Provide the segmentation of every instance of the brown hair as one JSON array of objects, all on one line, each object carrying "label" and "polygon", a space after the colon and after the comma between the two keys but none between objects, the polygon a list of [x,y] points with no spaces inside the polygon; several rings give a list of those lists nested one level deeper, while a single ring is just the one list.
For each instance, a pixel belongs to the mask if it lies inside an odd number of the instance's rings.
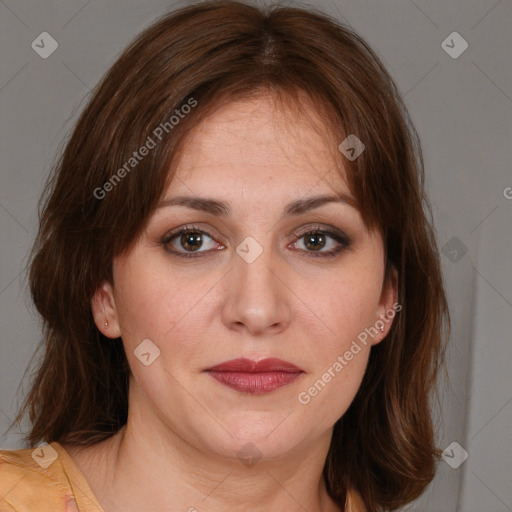
[{"label": "brown hair", "polygon": [[[90,301],[100,282],[112,279],[112,260],[135,243],[172,176],[173,162],[188,131],[216,108],[230,101],[271,93],[298,107],[304,94],[324,113],[325,123],[338,145],[347,134],[355,134],[365,144],[366,150],[352,162],[335,149],[346,170],[350,189],[358,201],[365,226],[383,232],[387,258],[386,280],[390,279],[393,266],[398,273],[400,311],[385,341],[373,347],[362,384],[348,411],[337,421],[324,471],[329,493],[343,507],[349,487],[357,488],[370,512],[401,507],[419,496],[433,478],[440,451],[436,447],[430,400],[443,361],[450,324],[430,206],[424,194],[423,160],[419,140],[396,86],[375,53],[354,31],[321,13],[298,8],[274,6],[260,9],[237,1],[204,1],[168,14],[143,32],[122,54],[95,89],[49,179],[40,204],[40,226],[31,257],[29,280],[33,301],[44,320],[43,358],[15,423],[28,411],[33,428],[24,440],[34,446],[41,441],[91,445],[111,436],[127,421],[128,366],[121,339],[108,340],[95,328]],[[142,160],[132,161],[135,151],[148,143],[150,137],[156,144]],[[177,123],[167,122],[174,113],[177,117],[186,103],[191,106]]]}]

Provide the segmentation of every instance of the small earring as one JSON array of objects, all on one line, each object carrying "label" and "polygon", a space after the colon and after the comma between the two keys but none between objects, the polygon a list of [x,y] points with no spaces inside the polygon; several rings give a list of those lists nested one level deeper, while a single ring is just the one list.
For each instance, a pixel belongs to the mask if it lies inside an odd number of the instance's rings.
[{"label": "small earring", "polygon": [[108,327],[108,321],[105,321],[105,327]]},{"label": "small earring", "polygon": [[384,326],[380,326],[380,331],[383,332],[384,332]]}]

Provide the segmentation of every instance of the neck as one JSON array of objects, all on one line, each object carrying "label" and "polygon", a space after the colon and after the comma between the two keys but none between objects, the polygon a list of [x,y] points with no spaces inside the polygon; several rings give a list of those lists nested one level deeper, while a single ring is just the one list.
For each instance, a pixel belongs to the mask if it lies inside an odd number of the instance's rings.
[{"label": "neck", "polygon": [[148,425],[134,420],[132,415],[125,426],[117,434],[103,442],[93,446],[87,458],[78,457],[77,463],[88,479],[92,490],[105,512],[133,512],[143,510],[181,510],[189,512],[219,512],[223,511],[240,512],[249,510],[256,512],[286,510],[290,512],[338,512],[342,509],[328,496],[322,471],[330,440],[329,436],[307,449],[272,460],[262,459],[252,466],[243,464],[239,461],[203,453],[168,431],[165,438],[150,429]]}]

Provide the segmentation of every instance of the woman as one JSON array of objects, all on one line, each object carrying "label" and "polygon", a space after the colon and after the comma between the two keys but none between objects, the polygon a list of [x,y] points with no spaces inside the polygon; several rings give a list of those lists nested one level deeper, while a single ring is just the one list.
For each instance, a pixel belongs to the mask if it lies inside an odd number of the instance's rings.
[{"label": "woman", "polygon": [[373,51],[354,32],[323,15],[296,8],[275,7],[267,12],[236,1],[205,2],[173,12],[150,27],[127,49],[103,79],[80,118],[49,183],[29,272],[32,297],[45,322],[44,357],[17,421],[28,411],[32,425],[26,450],[0,452],[0,510],[161,511],[287,510],[330,511],[393,510],[419,497],[433,478],[438,457],[429,402],[443,358],[449,319],[429,206],[424,194],[421,150],[415,131],[393,81]]}]

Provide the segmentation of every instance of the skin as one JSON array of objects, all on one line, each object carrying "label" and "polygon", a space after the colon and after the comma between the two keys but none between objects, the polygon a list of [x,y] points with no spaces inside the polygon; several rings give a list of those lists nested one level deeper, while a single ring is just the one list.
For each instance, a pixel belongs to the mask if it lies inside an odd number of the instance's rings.
[{"label": "skin", "polygon": [[[387,336],[392,320],[378,333],[306,406],[298,402],[298,394],[312,386],[349,348],[359,333],[380,319],[397,300],[396,281],[384,289],[384,252],[381,234],[367,231],[358,210],[347,203],[329,203],[300,215],[281,218],[282,207],[295,200],[319,194],[350,193],[342,169],[336,170],[330,139],[320,128],[323,122],[310,105],[308,118],[277,109],[269,95],[224,106],[191,131],[165,199],[184,194],[227,201],[233,212],[224,218],[182,206],[163,207],[152,214],[146,229],[131,251],[115,258],[113,283],[103,283],[91,301],[97,328],[110,338],[122,337],[131,370],[128,425],[110,439],[85,449],[64,445],[84,473],[105,512],[154,510],[179,511],[336,511],[341,510],[327,494],[322,474],[334,424],[350,405],[362,381],[371,347]],[[203,371],[208,367],[240,356],[256,360],[275,356],[298,366],[305,372],[293,383],[264,395],[249,395],[224,386]],[[209,232],[198,245],[205,258],[184,258],[168,253],[161,241],[168,232],[188,224]],[[352,244],[333,258],[307,256],[316,251],[302,234],[334,226],[351,238]],[[147,367],[134,355],[135,348],[147,338],[160,350],[160,355]],[[264,251],[250,264],[236,253],[237,246],[250,235]],[[243,464],[236,453],[249,442],[262,456],[251,468]],[[325,252],[341,247],[336,240],[326,236],[318,251]],[[187,253],[179,236],[166,246]]]}]

